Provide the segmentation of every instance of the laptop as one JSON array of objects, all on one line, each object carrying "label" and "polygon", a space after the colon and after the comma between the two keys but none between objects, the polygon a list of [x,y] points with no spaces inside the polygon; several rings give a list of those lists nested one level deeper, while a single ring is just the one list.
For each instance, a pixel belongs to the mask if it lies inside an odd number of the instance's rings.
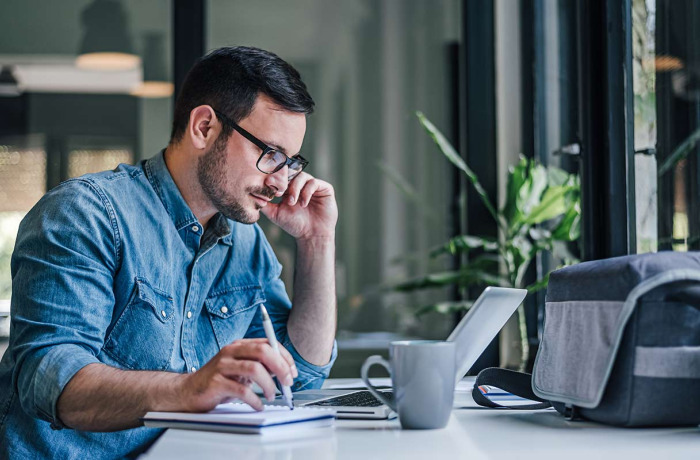
[{"label": "laptop", "polygon": [[[455,342],[456,352],[456,382],[462,379],[520,304],[528,292],[522,289],[495,287],[487,287],[446,340]],[[294,393],[294,406],[327,407],[335,410],[337,418],[356,419],[387,419],[394,415],[392,410],[373,396],[369,391],[360,389],[328,390],[305,390]],[[382,389],[378,389],[389,399],[394,398],[391,388]]]}]

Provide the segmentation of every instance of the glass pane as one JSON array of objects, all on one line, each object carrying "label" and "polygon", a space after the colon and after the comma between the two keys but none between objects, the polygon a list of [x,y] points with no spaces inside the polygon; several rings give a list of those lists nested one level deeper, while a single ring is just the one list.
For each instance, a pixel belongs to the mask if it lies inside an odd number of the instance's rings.
[{"label": "glass pane", "polygon": [[26,212],[38,201],[45,192],[46,182],[46,152],[41,148],[21,147],[14,145],[0,145],[0,212]]},{"label": "glass pane", "polygon": [[[210,0],[207,5],[207,49],[235,45],[249,45],[273,51],[298,69],[317,105],[309,120],[302,153],[311,162],[306,171],[335,185],[340,213],[337,235],[337,282],[339,302],[339,339],[360,332],[377,332],[380,342],[388,333],[445,338],[454,320],[450,315],[431,314],[418,317],[415,312],[423,305],[450,298],[445,290],[406,295],[382,288],[429,272],[449,269],[449,259],[430,260],[429,250],[448,241],[452,190],[452,168],[419,125],[413,111],[421,110],[449,136],[458,99],[452,90],[449,45],[459,43],[460,2],[454,0],[368,1],[330,2],[326,0],[306,0],[291,2],[284,0]],[[292,286],[294,243],[278,229],[260,221],[285,268],[282,275],[289,290]],[[399,175],[414,193],[406,193],[391,180]]]},{"label": "glass pane", "polygon": [[[9,312],[9,299],[11,295],[11,285],[10,262],[20,221],[26,213],[44,194],[46,185],[46,154],[38,138],[22,137],[15,137],[11,139],[0,140],[0,328],[1,328],[3,312]],[[6,335],[0,329],[0,337]]]},{"label": "glass pane", "polygon": [[636,203],[638,252],[646,252],[667,249],[682,251],[700,248],[700,190],[698,186],[700,138],[700,29],[696,26],[700,21],[700,0],[633,0],[633,74],[634,82]]},{"label": "glass pane", "polygon": [[[523,196],[524,188],[519,190],[508,187],[509,179],[521,155],[531,159],[543,168],[540,193],[532,196],[539,200],[546,188],[559,186],[572,173],[572,182],[578,171],[577,147],[579,118],[576,2],[557,0],[516,2],[500,1],[494,2],[497,14],[496,31],[498,130],[499,199],[502,207],[506,202],[516,202],[516,196]],[[517,278],[520,287],[535,285],[554,269],[577,261],[579,257],[578,234],[578,211],[576,193],[570,193],[562,204],[572,218],[566,219],[559,214],[528,229],[529,225],[518,219],[511,220],[506,238],[513,242],[513,247],[524,247],[522,241],[535,247],[543,244],[532,235],[557,235],[547,250],[524,251],[508,269],[513,273],[520,273]],[[530,346],[529,359],[532,364],[544,321],[545,289],[541,289],[526,298],[524,304],[525,320]],[[518,318],[514,316],[501,333],[500,366],[518,368],[522,359]]]},{"label": "glass pane", "polygon": [[[33,2],[13,1],[0,3],[0,70],[2,81],[0,96],[0,319],[6,309],[10,295],[10,258],[20,220],[45,192],[70,177],[115,167],[120,162],[131,163],[156,154],[169,140],[173,91],[171,75],[172,61],[171,0],[155,0],[144,2],[106,2],[98,0],[70,0],[65,2]],[[116,43],[113,37],[117,35],[122,59],[102,59],[100,53]],[[0,320],[0,342],[5,334]]]},{"label": "glass pane", "polygon": [[132,164],[132,153],[128,150],[73,150],[69,154],[68,177],[76,177],[84,174],[113,169],[121,163]]}]

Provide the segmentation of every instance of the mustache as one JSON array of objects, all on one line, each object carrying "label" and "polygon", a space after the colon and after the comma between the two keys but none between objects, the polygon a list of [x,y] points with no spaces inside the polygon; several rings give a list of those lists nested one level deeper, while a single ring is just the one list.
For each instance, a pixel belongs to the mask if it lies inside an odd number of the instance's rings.
[{"label": "mustache", "polygon": [[275,198],[276,190],[270,187],[263,186],[263,187],[249,189],[249,193],[271,199]]}]

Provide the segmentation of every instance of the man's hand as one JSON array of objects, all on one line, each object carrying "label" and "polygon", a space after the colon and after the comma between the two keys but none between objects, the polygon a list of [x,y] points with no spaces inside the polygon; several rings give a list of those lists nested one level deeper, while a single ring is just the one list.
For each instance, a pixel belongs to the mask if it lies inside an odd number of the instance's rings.
[{"label": "man's hand", "polygon": [[261,387],[267,400],[274,400],[276,387],[271,375],[278,376],[281,384],[291,386],[298,373],[292,357],[284,347],[279,346],[280,354],[276,353],[265,338],[258,339],[240,339],[226,346],[205,365],[194,373],[188,375],[183,382],[181,400],[185,406],[183,410],[190,412],[200,412],[209,411],[219,404],[238,398],[257,410],[263,410],[263,403],[250,387],[253,382]]},{"label": "man's hand", "polygon": [[335,227],[338,217],[338,211],[333,188],[329,183],[315,178],[307,173],[302,172],[291,181],[279,204],[269,203],[261,210],[264,215],[296,239],[333,238],[335,234]]}]

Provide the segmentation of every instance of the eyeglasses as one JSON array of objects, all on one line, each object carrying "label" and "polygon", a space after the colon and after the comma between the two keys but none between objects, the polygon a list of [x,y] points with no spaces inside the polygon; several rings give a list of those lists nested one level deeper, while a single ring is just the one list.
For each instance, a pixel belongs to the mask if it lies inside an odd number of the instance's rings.
[{"label": "eyeglasses", "polygon": [[216,116],[223,122],[238,132],[244,137],[261,149],[262,153],[257,161],[256,166],[258,170],[266,174],[272,174],[287,166],[289,167],[288,174],[288,180],[290,181],[308,166],[309,162],[300,155],[295,156],[290,158],[284,153],[269,146],[254,136],[218,110],[214,109]]}]

